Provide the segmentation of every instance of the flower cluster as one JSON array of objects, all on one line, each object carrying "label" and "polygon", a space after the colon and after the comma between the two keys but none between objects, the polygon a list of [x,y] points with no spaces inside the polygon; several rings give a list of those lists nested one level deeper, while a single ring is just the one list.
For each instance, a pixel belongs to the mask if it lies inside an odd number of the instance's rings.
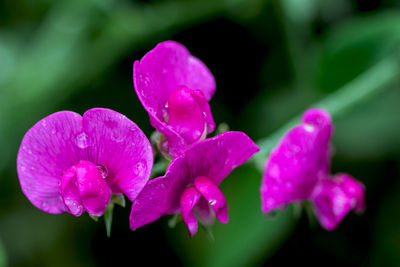
[{"label": "flower cluster", "polygon": [[262,211],[266,213],[294,201],[310,200],[313,204],[315,212],[322,226],[328,230],[333,230],[351,209],[360,212],[364,209],[364,186],[348,174],[337,174],[333,176],[329,173],[330,165],[330,140],[333,128],[329,114],[322,109],[312,108],[304,113],[301,124],[293,128],[285,135],[277,146],[272,152],[266,163],[261,189]]},{"label": "flower cluster", "polygon": [[[150,180],[153,163],[153,148],[146,136],[136,124],[123,115],[110,109],[96,108],[88,110],[83,116],[70,111],[57,112],[36,123],[24,136],[17,156],[17,169],[22,190],[35,207],[49,213],[67,212],[80,217],[85,211],[94,218],[101,216],[116,203],[121,203],[124,194],[131,202],[130,227],[135,229],[154,221],[166,214],[180,214],[192,237],[198,231],[198,222],[207,225],[213,224],[215,218],[224,224],[228,222],[227,200],[218,186],[232,170],[249,159],[260,148],[243,132],[228,131],[207,139],[207,135],[214,131],[215,125],[209,104],[216,88],[215,79],[205,64],[195,57],[181,44],[171,41],[167,41],[159,44],[139,61],[134,62],[133,78],[136,94],[149,115],[151,124],[157,131],[155,142],[157,148],[170,162],[164,175]],[[328,113],[319,109],[310,109],[303,116],[302,123],[289,131],[268,158],[261,188],[262,210],[266,213],[294,201],[311,200],[318,218],[325,229],[333,229],[352,208],[360,212],[364,207],[364,186],[346,173],[332,176],[329,172],[330,142],[333,127]]]}]

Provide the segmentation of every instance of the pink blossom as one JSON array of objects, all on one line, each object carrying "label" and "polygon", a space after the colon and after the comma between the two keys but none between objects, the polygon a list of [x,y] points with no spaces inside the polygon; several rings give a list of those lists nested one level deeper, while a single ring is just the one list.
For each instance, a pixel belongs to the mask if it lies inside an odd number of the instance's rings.
[{"label": "pink blossom", "polygon": [[133,202],[130,220],[130,228],[135,229],[156,220],[166,214],[170,214],[180,212],[192,237],[198,230],[197,218],[205,225],[212,223],[215,215],[218,220],[223,223],[228,223],[228,215],[226,199],[218,186],[229,173],[236,167],[242,164],[255,153],[259,150],[257,146],[248,136],[241,132],[226,132],[215,137],[203,140],[194,144],[187,149],[185,153],[174,159],[169,166],[164,176],[156,178],[150,181],[139,195]]},{"label": "pink blossom", "polygon": [[272,151],[266,162],[261,188],[262,211],[266,213],[274,209],[283,207],[290,202],[309,200],[313,203],[315,212],[322,226],[326,229],[330,230],[334,229],[351,209],[359,212],[364,209],[364,185],[349,175],[345,174],[340,174],[333,176],[329,173],[330,165],[330,141],[333,129],[330,116],[326,111],[316,108],[311,108],[304,113],[301,124],[293,128],[286,133],[279,143]]},{"label": "pink blossom", "polygon": [[70,111],[62,111],[49,115],[37,123],[27,132],[22,141],[17,158],[17,169],[22,190],[34,206],[48,213],[57,213],[68,212],[78,217],[85,211],[94,216],[101,216],[110,200],[112,194],[124,194],[131,200],[135,199],[150,177],[153,161],[153,155],[150,143],[138,126],[120,113],[107,109],[96,108],[88,110],[83,116]]},{"label": "pink blossom", "polygon": [[143,106],[149,114],[151,123],[165,138],[160,145],[161,150],[165,153],[175,157],[182,153],[188,146],[196,142],[205,138],[207,134],[214,130],[215,125],[208,102],[211,98],[215,91],[215,81],[213,76],[207,67],[198,59],[190,54],[188,50],[181,44],[171,41],[166,41],[159,44],[152,50],[147,53],[141,60],[134,63],[133,79],[136,92]]}]

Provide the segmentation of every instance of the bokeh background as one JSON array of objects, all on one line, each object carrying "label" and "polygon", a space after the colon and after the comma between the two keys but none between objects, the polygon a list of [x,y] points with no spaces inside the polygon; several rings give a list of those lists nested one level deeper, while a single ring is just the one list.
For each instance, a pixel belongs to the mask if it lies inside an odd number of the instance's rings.
[{"label": "bokeh background", "polygon": [[[400,266],[400,2],[392,0],[324,0],[152,0],[148,1],[122,0],[0,0],[0,266],[64,266],[157,265],[166,264],[194,266],[279,266],[292,264],[312,266]],[[21,192],[16,171],[16,155],[23,136],[32,125],[45,116],[60,110],[71,110],[81,113],[92,107],[107,107],[123,113],[138,124],[149,137],[152,131],[147,114],[136,97],[132,82],[132,64],[158,43],[169,39],[180,42],[207,64],[217,80],[217,91],[210,104],[216,123],[228,123],[230,129],[244,131],[253,139],[269,146],[275,145],[277,137],[267,139],[288,122],[316,103],[328,103],[336,127],[333,140],[332,173],[347,172],[364,182],[367,192],[367,211],[360,216],[350,213],[333,233],[323,230],[306,209],[292,206],[274,216],[263,216],[260,209],[259,185],[264,154],[235,170],[221,185],[229,205],[230,221],[226,226],[216,222],[213,228],[214,242],[201,228],[195,237],[190,239],[182,222],[172,229],[168,227],[168,217],[135,231],[129,230],[129,208],[115,208],[111,237],[107,239],[103,220],[95,222],[85,214],[77,218],[69,214],[51,215],[36,209]]]}]

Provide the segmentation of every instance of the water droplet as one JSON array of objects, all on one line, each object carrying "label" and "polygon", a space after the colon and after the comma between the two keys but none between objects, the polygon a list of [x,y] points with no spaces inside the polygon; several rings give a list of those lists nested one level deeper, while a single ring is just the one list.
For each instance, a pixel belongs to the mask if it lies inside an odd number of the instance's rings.
[{"label": "water droplet", "polygon": [[75,143],[79,148],[84,149],[88,147],[89,146],[90,146],[89,138],[87,134],[83,132],[81,134],[77,135],[75,142]]},{"label": "water droplet", "polygon": [[209,205],[214,205],[216,202],[216,200],[210,200],[209,203]]},{"label": "water droplet", "polygon": [[45,120],[42,121],[42,126],[45,127],[47,126],[47,121]]},{"label": "water droplet", "polygon": [[164,107],[167,109],[169,108],[168,102],[167,102]]},{"label": "water droplet", "polygon": [[134,168],[134,174],[138,176],[143,175],[143,174],[146,170],[146,164],[142,162],[138,162]]},{"label": "water droplet", "polygon": [[314,131],[314,126],[310,124],[305,124],[304,127],[305,131],[309,132],[310,133]]},{"label": "water droplet", "polygon": [[204,118],[208,117],[207,116],[206,112],[204,112],[202,113]]},{"label": "water droplet", "polygon": [[103,179],[105,179],[106,178],[108,174],[108,170],[105,166],[101,165],[97,165],[97,167]]},{"label": "water droplet", "polygon": [[277,164],[273,164],[273,166],[272,164],[269,171],[269,175],[274,178],[279,178],[280,174],[280,170],[278,165]]},{"label": "water droplet", "polygon": [[149,86],[150,80],[148,76],[143,76],[143,81],[145,86]]}]

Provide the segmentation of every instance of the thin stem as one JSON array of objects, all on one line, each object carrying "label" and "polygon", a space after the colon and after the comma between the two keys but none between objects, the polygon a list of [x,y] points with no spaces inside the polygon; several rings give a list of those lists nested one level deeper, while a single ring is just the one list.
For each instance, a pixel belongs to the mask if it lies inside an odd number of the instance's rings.
[{"label": "thin stem", "polygon": [[[333,120],[335,120],[348,112],[350,108],[380,91],[387,88],[389,84],[393,82],[400,74],[400,65],[396,54],[395,56],[388,57],[372,67],[344,86],[311,106],[325,108],[331,115]],[[261,171],[263,170],[265,161],[273,147],[278,143],[280,139],[290,128],[299,123],[300,116],[299,114],[271,135],[257,142],[260,148],[260,152],[253,157],[252,160],[257,168]]]}]

